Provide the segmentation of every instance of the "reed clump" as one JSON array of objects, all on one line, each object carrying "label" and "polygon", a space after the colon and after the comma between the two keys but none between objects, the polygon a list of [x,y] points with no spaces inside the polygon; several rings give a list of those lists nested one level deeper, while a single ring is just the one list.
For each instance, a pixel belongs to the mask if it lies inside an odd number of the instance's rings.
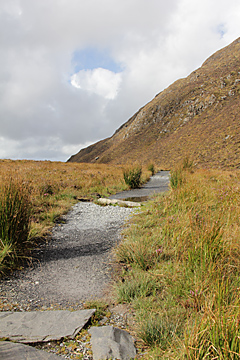
[{"label": "reed clump", "polygon": [[137,166],[133,166],[125,168],[123,171],[123,175],[125,183],[132,189],[139,188],[142,183],[142,177],[141,179],[142,173],[142,167],[138,165]]},{"label": "reed clump", "polygon": [[21,179],[9,176],[2,179],[0,190],[0,249],[1,256],[0,259],[0,265],[3,269],[6,263],[10,264],[15,262],[24,255],[26,254],[30,244],[29,239],[31,212],[32,214],[32,206],[30,196],[31,189],[28,184]]}]

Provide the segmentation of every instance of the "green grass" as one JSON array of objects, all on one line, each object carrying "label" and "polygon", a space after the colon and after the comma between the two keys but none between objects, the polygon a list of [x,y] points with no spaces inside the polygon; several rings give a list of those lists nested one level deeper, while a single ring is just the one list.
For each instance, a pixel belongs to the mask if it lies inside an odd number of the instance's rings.
[{"label": "green grass", "polygon": [[139,332],[139,335],[146,345],[150,346],[159,346],[163,351],[166,350],[180,331],[180,325],[177,320],[170,318],[165,314],[160,315],[151,315],[147,317],[141,324]]},{"label": "green grass", "polygon": [[147,274],[143,272],[138,272],[136,273],[132,272],[131,275],[126,278],[124,282],[120,282],[116,288],[116,290],[118,302],[123,303],[125,302],[130,303],[134,300],[136,299],[143,298],[147,297],[151,295],[155,295],[157,291],[157,285],[158,285],[155,279]]},{"label": "green grass", "polygon": [[99,300],[93,300],[89,301],[86,301],[84,305],[84,308],[87,309],[96,309],[95,313],[94,314],[91,319],[92,324],[93,323],[96,323],[103,318],[103,317],[108,315],[107,309],[108,305],[108,304],[103,301]]},{"label": "green grass", "polygon": [[170,173],[170,184],[172,189],[175,189],[181,186],[184,180],[183,179],[183,172],[181,168],[179,168],[172,170]]},{"label": "green grass", "polygon": [[130,303],[135,310],[138,323],[135,330],[149,349],[145,358],[178,359],[240,359],[240,336],[239,332],[240,314],[239,310],[240,266],[240,171],[227,172],[214,170],[199,170],[194,172],[190,163],[180,168],[184,181],[177,183],[170,192],[150,202],[133,218],[130,226],[125,230],[123,239],[116,251],[118,262],[125,264],[129,270],[122,275],[122,281],[118,283],[116,291],[118,301]]}]

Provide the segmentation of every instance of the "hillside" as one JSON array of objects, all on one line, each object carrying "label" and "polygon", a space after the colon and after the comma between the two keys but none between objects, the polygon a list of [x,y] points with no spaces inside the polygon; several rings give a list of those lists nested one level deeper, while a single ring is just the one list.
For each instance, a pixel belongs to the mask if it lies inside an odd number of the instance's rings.
[{"label": "hillside", "polygon": [[240,109],[239,105],[240,95],[240,37],[233,43],[217,52],[205,61],[202,66],[187,77],[175,82],[162,92],[156,95],[154,99],[144,106],[125,123],[110,137],[81,150],[70,158],[68,162],[111,163],[117,164],[137,161],[141,158],[142,163],[153,161],[160,167],[169,169],[185,157],[189,157],[197,164],[202,167],[233,168],[240,168]]}]

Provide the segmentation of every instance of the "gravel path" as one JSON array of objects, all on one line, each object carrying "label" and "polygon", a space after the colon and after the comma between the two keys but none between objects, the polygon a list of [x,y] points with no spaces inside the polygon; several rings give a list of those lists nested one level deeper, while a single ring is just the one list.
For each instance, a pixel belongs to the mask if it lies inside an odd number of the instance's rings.
[{"label": "gravel path", "polygon": [[[74,206],[70,212],[64,217],[62,222],[53,227],[51,239],[48,243],[40,247],[36,253],[36,260],[31,266],[0,281],[0,310],[25,310],[67,308],[77,309],[82,308],[87,300],[103,297],[107,292],[111,278],[112,266],[111,268],[112,254],[111,249],[118,243],[123,225],[128,218],[138,209],[115,206],[100,206],[93,203],[80,203]],[[60,353],[67,359],[77,359],[81,355],[83,360],[92,360],[90,342],[84,336],[75,340],[73,348],[67,343],[50,342],[46,344],[39,344],[38,348],[55,353]],[[117,199],[141,197],[144,202],[147,196],[160,192],[168,190],[169,172],[162,172],[157,174],[142,188],[114,195]],[[102,325],[113,325],[120,328],[131,327],[135,321],[126,305],[118,305],[110,309],[110,317],[105,317],[98,323]]]},{"label": "gravel path", "polygon": [[35,262],[31,267],[15,274],[11,277],[1,280],[0,284],[1,298],[4,303],[16,304],[16,308],[24,309],[47,308],[58,305],[60,308],[80,305],[84,301],[102,297],[107,285],[111,279],[111,255],[110,251],[115,244],[119,241],[122,227],[125,221],[135,210],[129,208],[110,206],[100,206],[93,203],[77,203],[65,218],[65,223],[56,225],[53,229],[52,234],[52,240],[38,251],[37,257],[39,261]]},{"label": "gravel path", "polygon": [[160,171],[150,178],[150,180],[140,188],[134,189],[127,191],[121,192],[114,195],[110,196],[110,199],[124,199],[136,201],[144,201],[148,200],[148,198],[155,194],[162,192],[168,191],[169,189],[169,175],[170,177],[169,171]]},{"label": "gravel path", "polygon": [[[53,228],[51,240],[40,248],[36,254],[36,261],[31,266],[0,281],[0,298],[2,309],[31,310],[38,308],[67,308],[71,307],[78,308],[87,300],[101,298],[105,293],[111,279],[111,262],[112,258],[111,250],[120,239],[120,234],[125,221],[136,209],[114,206],[100,206],[93,203],[78,202],[64,218],[64,222],[58,224]],[[161,171],[151,178],[149,182],[141,188],[117,194],[111,197],[117,199],[152,196],[152,194],[168,190],[169,178],[169,172]]]}]

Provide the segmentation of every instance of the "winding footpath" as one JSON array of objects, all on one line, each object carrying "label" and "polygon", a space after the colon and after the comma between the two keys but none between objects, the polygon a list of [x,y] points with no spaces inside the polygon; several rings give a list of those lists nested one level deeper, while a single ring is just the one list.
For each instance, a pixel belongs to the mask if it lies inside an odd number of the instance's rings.
[{"label": "winding footpath", "polygon": [[[4,279],[0,282],[1,300],[6,303],[14,304],[24,310],[55,306],[57,305],[63,308],[79,305],[84,301],[102,297],[111,279],[111,263],[112,259],[111,250],[119,241],[124,222],[133,214],[136,209],[114,206],[100,206],[93,203],[84,203],[78,202],[65,217],[64,223],[58,224],[53,228],[51,240],[40,248],[36,256],[37,260],[31,266],[20,272],[15,273],[14,276]],[[153,176],[148,183],[141,188],[128,191],[117,194],[111,197],[117,199],[146,197],[158,192],[162,192],[168,190],[169,174],[165,170]]]},{"label": "winding footpath", "polygon": [[[64,329],[68,323],[73,327],[73,333],[78,332],[80,328],[74,323],[76,319],[69,319],[75,316],[79,324],[79,317],[83,316],[83,327],[95,310],[82,310],[86,301],[105,298],[111,291],[113,249],[120,240],[123,225],[137,209],[117,206],[100,206],[96,204],[78,202],[71,210],[52,230],[51,239],[37,250],[34,263],[20,272],[15,272],[12,276],[0,280],[1,303],[0,320],[0,333],[7,334],[3,336],[13,340],[22,338],[24,343],[33,342],[28,338],[34,335],[35,339],[39,339],[38,331],[42,332],[43,328],[47,326],[46,335],[40,335],[47,339],[55,339],[51,336],[54,324],[59,340],[66,335],[59,335],[59,328]],[[134,358],[135,348],[130,351],[132,340],[126,339],[129,335],[125,332],[120,334],[113,335],[112,331],[123,331],[116,328],[125,328],[124,316],[119,314],[119,310],[112,310],[113,322],[118,327],[106,326],[113,324],[107,318],[103,328],[104,336],[110,331],[108,335],[108,340],[104,337],[103,342],[100,346],[92,344],[92,348],[99,353],[105,347],[112,357],[111,349],[119,348],[120,353],[124,350],[128,354],[125,359]],[[13,359],[19,360],[52,359],[59,358],[59,356],[27,346],[8,341],[1,341],[0,346],[0,359]],[[151,195],[168,190],[169,178],[168,172],[160,172],[150,179],[146,185],[140,189],[117,194],[111,198],[139,201],[144,200]],[[78,341],[78,351],[84,354],[83,359],[91,360],[92,356],[87,354],[87,348],[85,342]],[[118,339],[126,337],[124,344],[117,344],[114,339],[113,345],[109,345],[108,341],[114,337]],[[11,319],[12,315],[19,318],[15,326]],[[8,336],[8,329],[13,326],[13,337]],[[27,340],[19,331],[25,332],[27,330]],[[96,334],[96,344],[98,344],[101,336]],[[64,358],[69,358],[75,353],[69,350],[69,355]],[[94,330],[91,330],[92,339],[94,339]],[[101,355],[95,355],[95,359],[100,359]],[[70,320],[64,321],[63,314]],[[58,313],[55,309],[65,309]],[[68,312],[68,310],[77,310],[74,312]],[[48,310],[39,312],[34,310]],[[45,317],[48,321],[41,319]],[[51,350],[56,353],[56,349]],[[13,310],[18,313],[11,312]]]}]

